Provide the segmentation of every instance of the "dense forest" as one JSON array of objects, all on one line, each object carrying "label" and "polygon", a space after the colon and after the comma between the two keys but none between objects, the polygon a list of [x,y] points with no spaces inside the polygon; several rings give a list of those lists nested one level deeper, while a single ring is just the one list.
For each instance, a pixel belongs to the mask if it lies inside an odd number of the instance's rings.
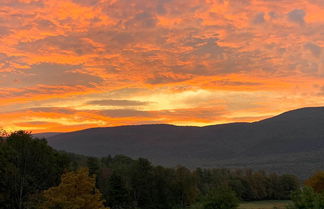
[{"label": "dense forest", "polygon": [[[7,209],[79,209],[98,209],[102,208],[123,209],[180,209],[184,208],[225,209],[237,208],[239,201],[264,200],[284,200],[292,198],[296,202],[291,208],[323,209],[324,205],[323,184],[324,175],[322,171],[307,181],[311,187],[303,187],[302,183],[296,176],[287,174],[283,175],[261,171],[255,171],[248,169],[205,169],[199,168],[192,170],[182,166],[171,168],[153,165],[146,159],[139,158],[135,160],[123,155],[109,156],[101,158],[90,157],[57,151],[47,145],[46,140],[35,138],[29,133],[21,131],[8,134],[3,133],[0,139],[0,208]],[[309,197],[307,205],[298,201],[302,195]]]}]

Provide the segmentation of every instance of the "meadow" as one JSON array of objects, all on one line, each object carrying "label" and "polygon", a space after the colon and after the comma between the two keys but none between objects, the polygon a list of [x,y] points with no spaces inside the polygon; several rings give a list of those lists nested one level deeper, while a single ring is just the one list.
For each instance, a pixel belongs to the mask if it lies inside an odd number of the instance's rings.
[{"label": "meadow", "polygon": [[291,201],[287,200],[270,200],[268,201],[257,201],[247,202],[241,203],[239,209],[285,209],[286,207]]}]

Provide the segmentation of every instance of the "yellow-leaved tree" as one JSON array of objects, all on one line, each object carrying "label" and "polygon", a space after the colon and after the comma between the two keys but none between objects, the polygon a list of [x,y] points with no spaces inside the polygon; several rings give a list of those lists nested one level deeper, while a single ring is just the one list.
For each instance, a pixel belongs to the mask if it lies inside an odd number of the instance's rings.
[{"label": "yellow-leaved tree", "polygon": [[324,192],[324,171],[319,171],[317,172],[305,182],[306,185],[311,187],[317,192]]},{"label": "yellow-leaved tree", "polygon": [[83,168],[74,172],[70,172],[63,174],[61,178],[61,182],[58,186],[50,188],[43,192],[43,196],[44,200],[41,204],[40,208],[45,209],[105,209],[109,209],[104,206],[104,202],[102,199],[102,195],[99,190],[95,186],[95,177],[90,177],[88,169]]}]

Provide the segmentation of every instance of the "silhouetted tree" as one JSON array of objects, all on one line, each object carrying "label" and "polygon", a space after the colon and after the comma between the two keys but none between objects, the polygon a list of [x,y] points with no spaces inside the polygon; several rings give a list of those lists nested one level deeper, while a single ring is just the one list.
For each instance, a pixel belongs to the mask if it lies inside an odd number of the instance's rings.
[{"label": "silhouetted tree", "polygon": [[0,192],[0,205],[4,205],[8,208],[17,209],[21,209],[25,208],[25,204],[31,194],[37,193],[58,183],[59,177],[68,166],[69,162],[66,156],[54,150],[48,146],[46,140],[34,138],[30,133],[22,131],[18,131],[12,133],[3,139],[0,145]]},{"label": "silhouetted tree", "polygon": [[132,205],[131,196],[130,198],[130,193],[127,188],[125,183],[120,175],[113,173],[110,177],[108,181],[107,190],[107,200],[108,206],[109,206],[113,209],[121,209],[130,208]]},{"label": "silhouetted tree", "polygon": [[151,164],[148,160],[141,158],[135,163],[135,164],[133,168],[132,167],[131,179],[131,183],[133,195],[134,199],[136,203],[136,206],[142,209],[153,209],[153,200],[152,193],[153,189],[152,185],[153,177],[153,168]]}]

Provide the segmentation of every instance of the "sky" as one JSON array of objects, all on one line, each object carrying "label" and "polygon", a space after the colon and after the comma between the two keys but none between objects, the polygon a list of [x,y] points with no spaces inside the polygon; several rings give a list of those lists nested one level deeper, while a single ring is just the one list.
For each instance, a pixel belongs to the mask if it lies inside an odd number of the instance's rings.
[{"label": "sky", "polygon": [[11,131],[20,129],[33,131],[34,133],[71,131],[94,127],[144,124],[207,125],[234,122],[249,122],[261,120],[289,110],[308,106],[324,106],[324,0],[63,0],[0,0],[0,129]]}]

